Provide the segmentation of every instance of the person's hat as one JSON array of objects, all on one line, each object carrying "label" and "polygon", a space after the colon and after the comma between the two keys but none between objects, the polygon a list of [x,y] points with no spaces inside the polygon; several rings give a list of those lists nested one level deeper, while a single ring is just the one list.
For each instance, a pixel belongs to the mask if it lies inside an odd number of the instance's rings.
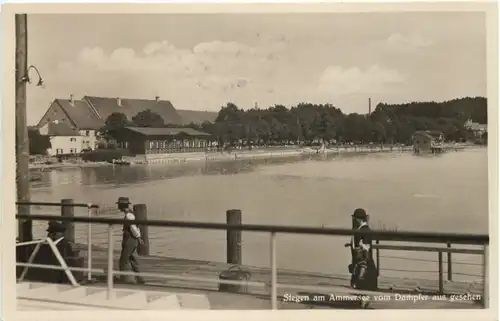
[{"label": "person's hat", "polygon": [[58,221],[49,221],[47,230],[45,231],[53,233],[58,233],[65,232],[66,230],[65,225],[62,223]]},{"label": "person's hat", "polygon": [[361,208],[359,208],[355,210],[352,216],[354,218],[363,219],[367,219],[368,216],[365,210]]},{"label": "person's hat", "polygon": [[127,197],[119,197],[117,202],[114,204],[125,204],[129,205],[131,204],[129,198]]}]

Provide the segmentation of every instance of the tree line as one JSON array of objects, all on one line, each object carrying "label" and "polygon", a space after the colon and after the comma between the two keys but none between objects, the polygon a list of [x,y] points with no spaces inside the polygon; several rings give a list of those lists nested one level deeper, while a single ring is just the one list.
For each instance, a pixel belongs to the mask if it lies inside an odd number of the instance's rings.
[{"label": "tree line", "polygon": [[[277,105],[264,109],[253,108],[245,111],[231,102],[221,108],[214,122],[192,123],[188,125],[171,124],[167,122],[158,114],[150,110],[143,110],[129,120],[125,114],[118,112],[113,113],[105,120],[105,126],[99,131],[104,135],[113,138],[115,130],[126,126],[149,127],[189,127],[209,133],[222,145],[251,144],[255,145],[312,144],[316,142],[343,143],[409,143],[413,133],[418,130],[433,130],[443,132],[448,141],[464,141],[472,138],[472,133],[465,128],[465,123],[469,119],[476,123],[487,124],[487,100],[483,97],[468,97],[442,102],[414,102],[402,104],[379,103],[371,114],[345,113],[331,104],[321,104],[301,103],[289,108],[282,105]],[[36,154],[51,147],[47,137],[43,137],[34,129],[29,129],[30,149]]]},{"label": "tree line", "polygon": [[344,114],[341,110],[330,104],[321,104],[301,103],[290,108],[281,105],[277,105],[264,109],[253,108],[245,111],[231,102],[221,108],[214,122],[205,122],[201,124],[192,124],[181,126],[177,124],[166,124],[161,116],[149,110],[141,111],[130,120],[122,113],[111,114],[106,121],[104,133],[120,127],[131,125],[142,127],[189,127],[209,133],[222,144],[232,145],[249,143],[259,145],[287,144],[296,143],[311,144],[315,142],[346,143],[409,143],[414,132],[418,130],[433,130],[443,132],[448,141],[464,141],[471,138],[472,134],[464,127],[467,120],[483,124],[487,124],[487,99],[482,97],[467,97],[443,102],[414,102],[402,104],[393,104],[379,103],[371,114],[360,114],[356,113]]}]

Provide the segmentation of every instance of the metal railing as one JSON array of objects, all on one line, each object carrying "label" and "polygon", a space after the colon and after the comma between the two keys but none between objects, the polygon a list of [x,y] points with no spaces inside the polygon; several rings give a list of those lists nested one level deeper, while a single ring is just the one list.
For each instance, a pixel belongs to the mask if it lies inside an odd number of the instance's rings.
[{"label": "metal railing", "polygon": [[[376,252],[377,269],[380,271],[380,250],[404,251],[425,252],[433,252],[438,254],[437,263],[438,263],[438,283],[439,293],[444,293],[443,262],[443,253],[447,253],[448,257],[448,272],[447,270],[448,281],[452,281],[451,276],[452,271],[451,258],[451,253],[477,255],[483,255],[483,260],[482,267],[486,267],[484,260],[488,258],[484,255],[486,250],[474,249],[451,248],[451,244],[447,242],[447,248],[439,247],[432,247],[389,245],[380,245],[378,239],[372,247]],[[435,262],[437,261],[431,261],[425,260],[429,262]],[[487,280],[485,278],[485,285]],[[486,277],[487,273],[483,276]],[[412,258],[408,258],[410,261]]]},{"label": "metal railing", "polygon": [[30,267],[39,268],[45,268],[45,265],[39,264],[33,264],[33,262],[42,245],[47,243],[61,266],[52,266],[59,270],[63,270],[67,276],[69,281],[74,287],[79,285],[63,257],[57,247],[58,243],[64,239],[62,237],[54,241],[49,236],[44,239],[17,243],[15,247],[22,246],[26,246],[36,244],[34,249],[29,258],[27,263],[16,262],[16,266],[24,267],[23,271],[19,277],[19,281],[22,281],[25,277]]},{"label": "metal railing", "polygon": [[[80,203],[48,202],[16,202],[16,205],[27,206],[35,206],[54,207],[58,207],[87,208],[87,217],[90,218],[92,217],[93,211],[99,208],[99,206],[94,204],[88,203]],[[87,277],[89,281],[92,279],[92,224],[88,224],[87,231],[87,239],[88,267],[86,271],[87,273]],[[52,220],[57,220],[56,218]]]},{"label": "metal railing", "polygon": [[[286,226],[274,226],[250,224],[235,225],[231,224],[153,220],[134,220],[135,224],[146,226],[197,229],[224,230],[256,232],[270,232],[270,260],[271,280],[270,284],[263,282],[239,281],[170,275],[155,273],[139,273],[119,271],[115,271],[113,265],[114,255],[113,226],[132,222],[122,219],[118,219],[95,217],[56,217],[49,215],[27,215],[17,214],[16,219],[39,221],[54,221],[94,224],[103,224],[108,226],[108,236],[107,265],[106,269],[92,269],[90,264],[86,271],[107,274],[107,290],[109,300],[113,297],[114,276],[136,276],[204,282],[209,283],[241,285],[263,287],[270,290],[271,302],[271,309],[277,309],[277,291],[278,287],[294,289],[315,290],[330,290],[334,287],[308,286],[278,283],[277,279],[276,246],[276,237],[278,233],[289,233],[339,236],[369,236],[379,241],[395,241],[429,243],[451,243],[483,246],[483,250],[472,250],[431,247],[424,247],[402,246],[396,248],[400,250],[438,252],[441,258],[443,252],[482,254],[483,259],[484,288],[482,297],[485,308],[489,307],[488,271],[489,259],[488,253],[489,249],[489,235],[483,235],[436,233],[404,232],[386,231],[357,231],[350,229],[321,228]],[[357,295],[369,295],[380,294],[376,291],[356,290]],[[393,246],[374,244],[375,250],[388,249],[395,250]],[[335,287],[335,291],[351,294],[353,290]],[[61,269],[56,266],[43,266],[49,269]],[[75,268],[69,268],[69,270],[83,270]]]}]

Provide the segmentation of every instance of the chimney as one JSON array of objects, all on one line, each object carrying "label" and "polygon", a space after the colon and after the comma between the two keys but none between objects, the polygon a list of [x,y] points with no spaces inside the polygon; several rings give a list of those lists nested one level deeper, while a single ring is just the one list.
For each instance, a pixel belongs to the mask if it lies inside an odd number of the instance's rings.
[{"label": "chimney", "polygon": [[368,111],[368,115],[371,115],[371,98],[369,98],[368,103],[368,109],[369,107]]},{"label": "chimney", "polygon": [[73,94],[70,94],[69,101],[72,106],[74,106],[74,103]]},{"label": "chimney", "polygon": [[160,102],[160,96],[155,96],[155,100],[156,102]]},{"label": "chimney", "polygon": [[118,106],[122,106],[121,98],[117,97],[116,100],[117,100],[117,104]]}]

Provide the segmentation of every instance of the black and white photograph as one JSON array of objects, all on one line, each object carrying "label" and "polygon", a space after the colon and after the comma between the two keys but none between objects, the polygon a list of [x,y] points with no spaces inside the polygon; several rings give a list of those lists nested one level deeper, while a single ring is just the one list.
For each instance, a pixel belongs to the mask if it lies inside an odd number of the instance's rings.
[{"label": "black and white photograph", "polygon": [[412,11],[409,3],[378,11],[375,4],[358,5],[356,10],[293,10],[293,5],[253,6],[247,11],[233,4],[234,10],[169,12],[166,3],[157,12],[119,11],[88,12],[68,7],[68,12],[32,12],[9,8],[11,38],[6,57],[10,99],[4,105],[4,123],[9,122],[12,164],[4,160],[4,171],[16,178],[3,188],[12,190],[11,210],[4,223],[12,224],[12,244],[15,236],[16,311],[53,311],[322,310],[387,310],[472,309],[486,312],[496,305],[497,261],[497,215],[497,159],[497,78],[496,51],[497,47],[496,4],[470,9],[465,5],[435,7],[430,2],[424,9]]}]

